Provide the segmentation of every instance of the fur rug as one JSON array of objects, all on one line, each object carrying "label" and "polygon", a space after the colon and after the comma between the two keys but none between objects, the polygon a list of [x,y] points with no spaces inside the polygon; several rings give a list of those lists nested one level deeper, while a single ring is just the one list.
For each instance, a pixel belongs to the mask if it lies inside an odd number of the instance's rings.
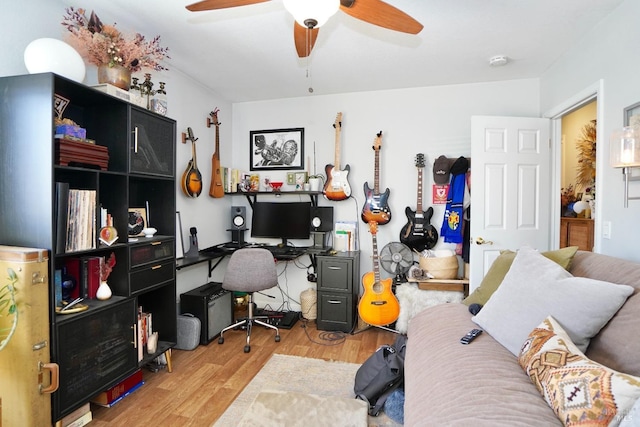
[{"label": "fur rug", "polygon": [[396,287],[396,294],[400,307],[400,312],[397,320],[395,329],[399,332],[405,334],[407,333],[408,325],[411,318],[418,313],[429,307],[439,304],[461,302],[463,298],[462,292],[450,291],[419,290],[417,283],[404,283]]}]

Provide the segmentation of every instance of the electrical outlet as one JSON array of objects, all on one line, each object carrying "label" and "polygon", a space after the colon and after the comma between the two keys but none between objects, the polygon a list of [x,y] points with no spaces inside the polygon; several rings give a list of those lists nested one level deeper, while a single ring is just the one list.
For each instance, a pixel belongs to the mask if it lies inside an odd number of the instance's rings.
[{"label": "electrical outlet", "polygon": [[295,173],[287,173],[286,177],[287,181],[287,185],[295,185]]}]

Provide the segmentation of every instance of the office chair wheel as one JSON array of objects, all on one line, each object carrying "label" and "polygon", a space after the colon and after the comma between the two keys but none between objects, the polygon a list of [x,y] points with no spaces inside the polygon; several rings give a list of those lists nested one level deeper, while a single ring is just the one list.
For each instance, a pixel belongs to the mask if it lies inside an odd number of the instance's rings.
[{"label": "office chair wheel", "polygon": [[244,353],[249,353],[251,349],[250,345],[245,345],[244,349]]},{"label": "office chair wheel", "polygon": [[280,342],[280,335],[276,335],[275,338],[275,342]]},{"label": "office chair wheel", "polygon": [[219,337],[218,342],[218,344],[222,344],[224,343],[224,339],[221,335],[221,337]]}]

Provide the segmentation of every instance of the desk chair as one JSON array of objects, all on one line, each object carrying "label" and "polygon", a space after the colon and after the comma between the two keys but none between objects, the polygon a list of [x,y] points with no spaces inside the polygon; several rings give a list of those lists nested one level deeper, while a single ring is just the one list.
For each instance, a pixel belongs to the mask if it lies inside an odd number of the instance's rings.
[{"label": "desk chair", "polygon": [[235,251],[230,258],[222,284],[223,288],[230,291],[245,292],[249,295],[248,308],[248,316],[234,324],[223,329],[218,340],[219,345],[224,343],[223,332],[246,325],[246,344],[244,348],[245,353],[250,352],[250,340],[251,330],[254,323],[276,330],[275,342],[280,342],[280,336],[278,328],[260,320],[253,315],[253,293],[271,288],[278,284],[276,266],[273,256],[269,250],[261,248],[243,248]]}]

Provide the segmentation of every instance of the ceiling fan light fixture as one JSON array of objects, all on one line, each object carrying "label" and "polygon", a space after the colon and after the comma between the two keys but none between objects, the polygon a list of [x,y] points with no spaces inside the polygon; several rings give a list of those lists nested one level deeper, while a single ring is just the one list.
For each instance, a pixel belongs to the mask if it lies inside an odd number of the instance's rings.
[{"label": "ceiling fan light fixture", "polygon": [[332,16],[337,12],[340,6],[340,0],[282,0],[286,9],[294,18],[298,23],[306,28],[320,28]]}]

